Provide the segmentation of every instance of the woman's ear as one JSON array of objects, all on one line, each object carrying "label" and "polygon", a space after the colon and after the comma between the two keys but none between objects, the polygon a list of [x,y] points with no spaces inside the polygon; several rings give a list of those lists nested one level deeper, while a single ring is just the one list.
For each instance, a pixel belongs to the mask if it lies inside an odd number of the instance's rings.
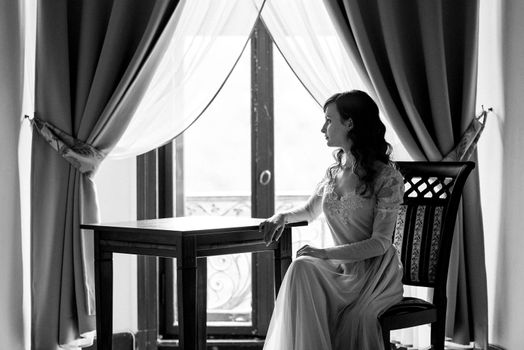
[{"label": "woman's ear", "polygon": [[351,118],[349,118],[345,123],[348,129],[352,129],[353,127],[353,122]]}]

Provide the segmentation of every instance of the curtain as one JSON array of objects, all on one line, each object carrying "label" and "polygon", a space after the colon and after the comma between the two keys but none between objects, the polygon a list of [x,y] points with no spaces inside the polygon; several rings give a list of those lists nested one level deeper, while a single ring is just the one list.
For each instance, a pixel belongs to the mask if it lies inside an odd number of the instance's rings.
[{"label": "curtain", "polygon": [[[34,127],[31,164],[31,229],[32,349],[52,349],[61,344],[69,346],[82,346],[90,344],[90,339],[82,338],[95,328],[94,309],[93,252],[91,232],[80,232],[79,224],[98,221],[96,193],[93,177],[99,165],[108,155],[119,157],[135,155],[152,149],[173,138],[191,124],[205,109],[228,77],[247,42],[263,1],[238,1],[219,2],[210,0],[186,1],[92,1],[42,0],[38,7],[36,50],[36,84]],[[187,106],[178,105],[181,94],[194,96]]]},{"label": "curtain", "polygon": [[[381,108],[387,115],[392,124],[414,159],[439,161],[454,148],[473,119],[476,91],[478,20],[478,1],[455,2],[450,0],[430,1],[406,1],[400,2],[378,1],[338,0],[325,3],[349,54],[364,77],[367,85],[374,93]],[[478,171],[470,175],[463,194],[463,205],[458,217],[448,282],[447,336],[460,343],[468,343],[473,339],[480,348],[487,348],[487,300],[482,219],[480,208]],[[472,154],[472,160],[476,160],[476,154]]]},{"label": "curtain", "polygon": [[[119,108],[134,109],[140,96],[139,89],[129,89],[135,85],[146,84],[146,80],[137,77],[167,21],[173,14],[178,1],[73,1],[41,0],[38,5],[36,50],[35,115],[42,124],[51,125],[75,140],[81,140],[104,153],[118,139],[129,120],[129,115],[115,113]],[[91,341],[79,338],[95,328],[92,237],[81,233],[79,226],[81,222],[96,222],[98,218],[95,187],[90,177],[77,170],[77,164],[65,161],[61,154],[47,144],[49,140],[34,132],[32,148],[31,213],[32,349],[54,349],[61,343],[79,347]],[[78,143],[73,140],[72,149]]]},{"label": "curtain", "polygon": [[116,159],[137,155],[170,141],[194,123],[214,99],[229,76],[249,41],[250,34],[261,9],[265,5],[263,0],[246,1],[242,0],[214,1],[210,0],[193,0],[186,3],[179,21],[168,24],[169,34],[160,39],[166,41],[166,50],[156,66],[150,82],[126,130],[108,156]]},{"label": "curtain", "polygon": [[[322,0],[300,1],[273,1],[267,1],[261,14],[262,18],[270,33],[276,46],[294,73],[315,101],[321,106],[328,97],[337,92],[358,89],[366,91],[372,95],[374,94],[365,83],[365,76],[361,76],[358,66],[346,52],[343,43],[327,10]],[[429,345],[429,327],[418,327],[407,330],[393,331],[392,339],[403,344],[412,344],[418,348]],[[381,118],[387,126],[386,131],[386,138],[393,147],[393,158],[399,160],[408,160],[412,159],[394,132],[387,118]],[[426,299],[427,290],[423,288],[404,286],[404,294]]]},{"label": "curtain", "polygon": [[[322,106],[326,99],[334,93],[354,89],[358,89],[366,91],[372,95],[374,92],[369,90],[363,78],[352,59],[346,52],[342,41],[334,25],[322,0],[300,1],[280,1],[270,0],[265,3],[261,16],[273,40],[276,47],[299,80],[319,106]],[[406,151],[386,118],[382,118],[386,126],[386,138],[393,147],[393,158],[410,161],[411,157]]]},{"label": "curtain", "polygon": [[276,46],[297,77],[320,106],[333,94],[349,88],[367,89],[349,56],[344,54],[343,44],[338,36],[334,25],[330,20],[327,10],[321,0],[305,1],[285,1],[269,0],[266,4],[261,14],[263,20]]}]

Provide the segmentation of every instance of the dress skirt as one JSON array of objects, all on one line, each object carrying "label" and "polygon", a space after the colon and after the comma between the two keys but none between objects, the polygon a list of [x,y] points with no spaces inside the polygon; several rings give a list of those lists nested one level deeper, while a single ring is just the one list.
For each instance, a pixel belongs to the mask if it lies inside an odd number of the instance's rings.
[{"label": "dress skirt", "polygon": [[284,278],[277,299],[263,350],[384,350],[381,331],[377,317],[389,307],[402,299],[403,290],[401,281],[402,277],[402,267],[394,247],[390,246],[384,255],[355,262],[347,262],[343,263],[306,256],[300,257],[293,261]]}]

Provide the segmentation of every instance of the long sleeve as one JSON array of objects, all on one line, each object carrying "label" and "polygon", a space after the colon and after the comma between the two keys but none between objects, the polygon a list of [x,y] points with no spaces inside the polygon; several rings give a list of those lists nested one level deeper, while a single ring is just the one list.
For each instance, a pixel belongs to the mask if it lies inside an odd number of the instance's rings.
[{"label": "long sleeve", "polygon": [[304,205],[300,206],[289,211],[283,213],[286,217],[286,222],[293,222],[306,221],[310,222],[317,218],[321,214],[322,210],[322,198],[324,187],[326,183],[326,178],[324,178],[317,186],[315,191],[308,199]]},{"label": "long sleeve", "polygon": [[402,201],[404,189],[403,178],[395,169],[391,168],[378,178],[375,187],[376,202],[373,211],[373,222],[371,235],[368,239],[348,244],[340,245],[326,249],[327,255],[329,259],[358,261],[384,254],[392,243],[392,236],[397,217],[399,206]]}]

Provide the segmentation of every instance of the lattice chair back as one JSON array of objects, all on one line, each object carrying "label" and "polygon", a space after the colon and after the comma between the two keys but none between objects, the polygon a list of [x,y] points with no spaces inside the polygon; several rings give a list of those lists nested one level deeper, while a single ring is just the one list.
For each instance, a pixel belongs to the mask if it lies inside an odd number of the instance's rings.
[{"label": "lattice chair back", "polygon": [[474,162],[398,162],[397,164],[404,177],[405,188],[404,199],[399,212],[393,238],[393,243],[399,254],[404,267],[403,278],[403,283],[407,285],[430,287],[443,287],[446,282],[452,241],[457,212],[463,188],[468,175],[474,167]]}]

